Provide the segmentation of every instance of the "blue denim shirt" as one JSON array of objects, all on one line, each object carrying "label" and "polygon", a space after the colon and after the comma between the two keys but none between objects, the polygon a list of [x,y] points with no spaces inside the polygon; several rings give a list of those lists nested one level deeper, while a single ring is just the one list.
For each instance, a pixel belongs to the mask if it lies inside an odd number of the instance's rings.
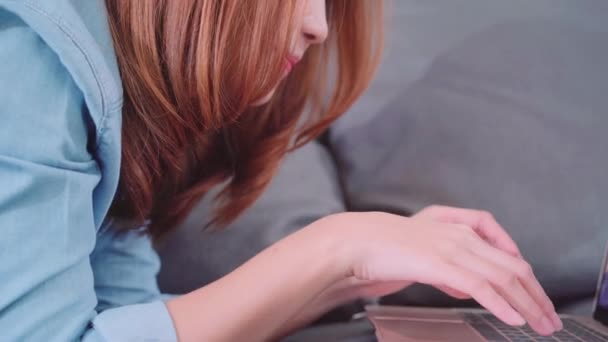
[{"label": "blue denim shirt", "polygon": [[117,188],[121,154],[121,117],[122,91],[103,0],[0,0],[0,340],[5,341],[175,341],[175,330],[156,283],[159,261],[147,237],[135,231],[117,236],[112,229],[113,221],[106,217]]}]

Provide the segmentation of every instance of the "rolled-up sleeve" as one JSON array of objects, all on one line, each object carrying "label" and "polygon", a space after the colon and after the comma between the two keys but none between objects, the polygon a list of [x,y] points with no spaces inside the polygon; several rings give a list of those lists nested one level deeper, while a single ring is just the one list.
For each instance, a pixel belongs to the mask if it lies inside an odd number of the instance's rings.
[{"label": "rolled-up sleeve", "polygon": [[[175,334],[171,319],[164,304],[160,299],[160,293],[156,280],[160,266],[160,262],[148,236],[144,235],[142,230],[134,230],[124,233],[118,233],[115,221],[108,221],[107,225],[102,228],[102,232],[98,235],[96,247],[90,259],[94,270],[94,281],[98,302],[96,311],[101,313],[93,320],[93,327],[109,341],[122,340],[142,340],[169,341],[176,340]],[[137,317],[136,322],[131,317]]]},{"label": "rolled-up sleeve", "polygon": [[158,262],[146,237],[133,233],[119,237],[108,232],[98,232],[95,226],[93,192],[102,177],[99,166],[93,154],[95,135],[82,94],[59,59],[47,45],[18,18],[3,10],[0,5],[0,309],[0,339],[4,341],[176,341],[176,335],[170,315],[159,296],[155,281]]},{"label": "rolled-up sleeve", "polygon": [[93,321],[92,329],[88,331],[82,341],[177,341],[174,329],[165,305],[161,301],[151,302],[152,303],[128,305],[104,311],[96,317]]}]

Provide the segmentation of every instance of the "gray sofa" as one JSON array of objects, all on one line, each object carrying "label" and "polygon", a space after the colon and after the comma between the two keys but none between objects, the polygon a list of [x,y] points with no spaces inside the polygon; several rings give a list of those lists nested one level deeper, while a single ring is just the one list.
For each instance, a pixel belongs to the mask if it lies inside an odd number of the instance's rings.
[{"label": "gray sofa", "polygon": [[[432,203],[491,210],[519,244],[546,290],[562,310],[588,302],[594,291],[603,246],[608,239],[608,134],[608,8],[606,0],[458,0],[399,0],[390,3],[387,9],[388,34],[386,55],[377,79],[359,102],[318,142],[312,143],[287,157],[276,179],[258,202],[228,229],[219,233],[202,232],[202,225],[209,212],[209,202],[204,200],[180,229],[157,247],[164,262],[159,279],[162,289],[173,294],[188,291],[221,277],[268,245],[319,217],[346,210],[381,210],[408,215]],[[385,300],[395,303],[423,305],[454,305],[452,300],[426,287],[414,287]]]}]

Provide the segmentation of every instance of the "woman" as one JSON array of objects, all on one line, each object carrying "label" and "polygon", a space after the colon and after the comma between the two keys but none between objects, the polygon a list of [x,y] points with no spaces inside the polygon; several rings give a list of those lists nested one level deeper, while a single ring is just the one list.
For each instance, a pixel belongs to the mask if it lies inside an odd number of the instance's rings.
[{"label": "woman", "polygon": [[[552,305],[510,238],[488,213],[434,206],[409,219],[382,213],[346,213],[322,219],[270,247],[227,276],[194,292],[162,302],[154,279],[159,266],[148,237],[158,238],[169,232],[213,185],[226,185],[217,198],[217,213],[208,223],[218,226],[228,223],[252,203],[268,183],[280,159],[292,148],[313,139],[344,111],[366,87],[378,58],[380,1],[324,0],[265,1],[194,0],[172,1],[33,1],[0,0],[0,104],[0,276],[0,328],[3,340],[111,340],[251,341],[277,338],[316,317],[336,301],[389,293],[415,282],[432,284],[457,297],[472,297],[509,324],[528,324],[545,335],[562,327]],[[337,75],[327,78],[325,64],[335,56]]]}]

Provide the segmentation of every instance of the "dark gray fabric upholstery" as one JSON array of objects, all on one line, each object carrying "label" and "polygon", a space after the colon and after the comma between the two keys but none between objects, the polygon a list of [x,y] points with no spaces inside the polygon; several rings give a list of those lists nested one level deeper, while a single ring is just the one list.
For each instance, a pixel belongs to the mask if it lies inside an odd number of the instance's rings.
[{"label": "dark gray fabric upholstery", "polygon": [[[359,105],[333,127],[331,138],[349,208],[353,210],[384,210],[407,215],[433,203],[484,209],[493,212],[522,248],[547,290],[554,298],[564,300],[587,297],[593,293],[603,246],[608,237],[608,183],[605,178],[608,173],[608,134],[608,27],[606,3],[588,1],[566,2],[554,1],[510,2],[482,1],[437,2],[407,1],[412,4],[394,23],[402,33],[399,38],[390,38],[389,53],[382,67],[381,76]],[[394,300],[420,304],[444,304],[446,299],[432,292],[415,288]],[[408,70],[410,58],[420,67],[414,71]],[[468,6],[458,6],[464,3],[475,4],[475,12]],[[360,108],[373,108],[372,112],[361,113]]]}]

